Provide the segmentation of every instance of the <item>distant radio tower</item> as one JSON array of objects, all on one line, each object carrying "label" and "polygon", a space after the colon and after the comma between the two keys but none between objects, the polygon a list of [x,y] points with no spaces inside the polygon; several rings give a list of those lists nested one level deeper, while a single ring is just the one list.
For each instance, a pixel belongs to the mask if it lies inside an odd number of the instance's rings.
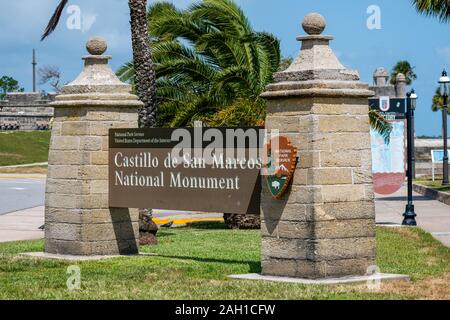
[{"label": "distant radio tower", "polygon": [[33,92],[36,92],[36,67],[37,63],[36,62],[36,58],[35,49],[33,49],[32,65],[33,67]]}]

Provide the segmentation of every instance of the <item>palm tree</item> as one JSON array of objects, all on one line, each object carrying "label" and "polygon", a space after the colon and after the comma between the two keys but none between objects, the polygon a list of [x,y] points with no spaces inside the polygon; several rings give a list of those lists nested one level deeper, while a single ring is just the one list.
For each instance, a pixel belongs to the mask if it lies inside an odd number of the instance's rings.
[{"label": "palm tree", "polygon": [[[279,40],[270,34],[254,31],[242,10],[232,0],[206,0],[193,5],[186,10],[179,10],[170,3],[156,3],[150,7],[148,15],[152,45],[157,72],[157,85],[159,112],[157,124],[167,126],[181,126],[192,125],[194,121],[200,120],[209,125],[235,126],[260,124],[265,117],[264,102],[258,97],[272,80],[272,74],[278,70],[280,59]],[[118,72],[120,79],[134,83],[135,76],[132,63],[127,63]]]},{"label": "palm tree", "polygon": [[450,19],[450,2],[447,0],[412,0],[413,4],[418,12],[425,15],[429,16],[436,17],[442,22],[448,22]]},{"label": "palm tree", "polygon": [[[130,11],[130,19],[132,39],[134,65],[136,69],[136,73],[135,86],[137,95],[144,104],[144,108],[140,112],[140,125],[146,127],[153,127],[156,123],[156,96],[155,73],[150,45],[149,46],[148,25],[146,16],[147,8],[147,0],[128,0]],[[69,0],[61,0],[49,22],[42,36],[41,41],[48,37],[56,28],[60,20],[63,11]]]},{"label": "palm tree", "polygon": [[[436,112],[442,110],[444,101],[443,102],[443,98],[440,92],[440,88],[438,87],[435,92],[435,94],[432,99],[432,104],[431,108],[433,112]],[[450,108],[448,111],[449,115],[450,113]]]},{"label": "palm tree", "polygon": [[406,84],[410,86],[412,82],[417,79],[417,76],[414,70],[415,69],[408,61],[404,60],[403,60],[396,63],[391,72],[391,76],[390,78],[391,84],[395,85],[396,83],[396,79],[398,74],[401,73],[406,76]]}]

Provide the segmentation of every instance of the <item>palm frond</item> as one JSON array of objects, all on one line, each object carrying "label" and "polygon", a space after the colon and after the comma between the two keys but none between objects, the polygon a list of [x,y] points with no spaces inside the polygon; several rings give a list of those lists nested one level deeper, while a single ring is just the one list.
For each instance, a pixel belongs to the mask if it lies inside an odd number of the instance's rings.
[{"label": "palm frond", "polygon": [[412,0],[412,2],[418,12],[427,16],[436,17],[442,22],[450,22],[450,1],[446,0]]},{"label": "palm frond", "polygon": [[63,11],[68,2],[68,0],[61,0],[50,20],[41,38],[41,42],[42,41],[50,35],[56,28],[60,20]]},{"label": "palm frond", "polygon": [[371,109],[370,111],[369,109],[369,119],[371,127],[381,135],[384,139],[386,144],[390,144],[390,137],[392,130],[392,124],[386,121],[382,114],[376,110]]}]

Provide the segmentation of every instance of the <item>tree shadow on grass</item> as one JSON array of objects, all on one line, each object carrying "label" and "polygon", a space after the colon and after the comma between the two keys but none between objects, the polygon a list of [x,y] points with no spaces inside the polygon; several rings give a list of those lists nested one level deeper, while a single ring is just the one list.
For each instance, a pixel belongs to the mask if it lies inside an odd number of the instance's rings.
[{"label": "tree shadow on grass", "polygon": [[195,222],[187,224],[186,228],[205,230],[229,230],[226,226],[224,222],[215,222],[211,221],[209,222]]},{"label": "tree shadow on grass", "polygon": [[248,264],[250,268],[249,272],[252,273],[260,273],[261,271],[261,265],[260,261],[252,261],[225,259],[210,258],[206,258],[191,256],[179,256],[159,254],[156,256],[163,258],[175,259],[182,260],[188,260],[205,263],[213,263],[236,264]]}]

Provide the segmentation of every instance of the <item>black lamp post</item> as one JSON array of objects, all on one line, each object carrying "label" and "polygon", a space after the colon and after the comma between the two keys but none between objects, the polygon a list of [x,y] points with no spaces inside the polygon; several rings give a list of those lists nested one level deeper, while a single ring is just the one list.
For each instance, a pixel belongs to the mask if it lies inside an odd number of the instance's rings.
[{"label": "black lamp post", "polygon": [[414,136],[412,124],[413,124],[413,113],[416,107],[417,94],[413,91],[407,94],[407,163],[408,193],[407,203],[402,224],[408,226],[416,226],[417,224],[416,219],[415,221],[416,214],[414,210],[413,197],[413,163],[412,165],[414,149],[413,148],[413,142]]},{"label": "black lamp post", "polygon": [[445,186],[449,185],[448,166],[448,152],[447,123],[448,105],[448,101],[449,89],[450,79],[447,75],[447,72],[444,70],[441,77],[439,81],[440,87],[440,92],[443,99],[442,117],[443,125],[443,137],[444,147],[443,170],[443,180],[442,184]]},{"label": "black lamp post", "polygon": [[412,89],[411,92],[411,96],[412,102],[411,100],[412,117],[411,121],[412,139],[412,168],[412,175],[413,179],[416,179],[416,169],[415,148],[415,137],[416,139],[415,132],[415,113],[417,102],[417,94],[416,94],[414,89]]}]

